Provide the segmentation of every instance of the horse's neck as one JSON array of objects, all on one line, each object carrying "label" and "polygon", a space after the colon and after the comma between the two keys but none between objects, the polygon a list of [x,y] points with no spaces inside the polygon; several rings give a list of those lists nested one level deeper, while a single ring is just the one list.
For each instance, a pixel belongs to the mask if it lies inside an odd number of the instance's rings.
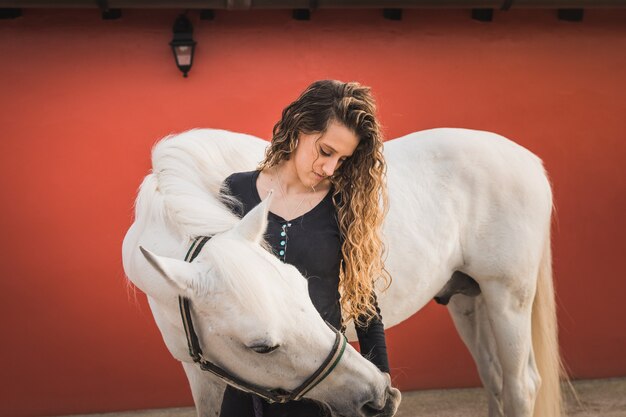
[{"label": "horse's neck", "polygon": [[[182,323],[182,319],[177,302],[165,303],[159,300],[155,300],[149,296],[147,298],[156,323],[162,334],[163,339],[172,356],[181,361],[190,361],[190,357],[184,328]],[[172,300],[177,300],[176,298],[172,297]]]}]

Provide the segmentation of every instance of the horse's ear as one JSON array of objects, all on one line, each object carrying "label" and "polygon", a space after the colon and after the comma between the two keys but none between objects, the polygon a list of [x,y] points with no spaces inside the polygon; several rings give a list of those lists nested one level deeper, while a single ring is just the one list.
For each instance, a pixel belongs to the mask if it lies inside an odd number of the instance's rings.
[{"label": "horse's ear", "polygon": [[140,246],[139,247],[142,253],[150,264],[171,284],[186,292],[194,292],[194,284],[200,277],[200,272],[194,264],[176,259],[159,256]]},{"label": "horse's ear", "polygon": [[266,198],[241,219],[234,229],[237,233],[245,239],[256,243],[260,242],[267,228],[267,220],[269,208],[272,198],[273,190],[270,190]]}]

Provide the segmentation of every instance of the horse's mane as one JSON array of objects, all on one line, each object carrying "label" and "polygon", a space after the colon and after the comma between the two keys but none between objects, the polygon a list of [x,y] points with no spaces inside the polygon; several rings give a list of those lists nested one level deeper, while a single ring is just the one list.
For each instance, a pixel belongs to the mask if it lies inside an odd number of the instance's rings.
[{"label": "horse's mane", "polygon": [[157,222],[170,226],[186,241],[190,238],[217,234],[232,228],[238,219],[223,203],[228,198],[220,195],[220,186],[226,176],[238,170],[244,170],[254,166],[256,155],[250,148],[264,147],[264,141],[248,135],[213,129],[193,129],[182,133],[169,135],[157,142],[152,148],[152,171],[142,182],[135,204],[135,218],[138,223]]},{"label": "horse's mane", "polygon": [[[254,168],[266,145],[264,141],[251,136],[221,130],[195,129],[180,134],[167,136],[156,143],[152,150],[152,171],[142,182],[135,204],[136,224],[142,228],[148,225],[163,224],[177,232],[183,245],[188,244],[188,239],[200,236],[211,236],[231,229],[240,219],[224,203],[230,199],[219,192],[224,178],[233,172]],[[211,251],[212,264],[223,278],[220,282],[230,287],[230,293],[235,294],[240,303],[261,312],[269,300],[276,297],[267,285],[259,286],[257,279],[259,275],[272,276],[284,281],[282,287],[294,292],[298,289],[293,284],[292,270],[279,268],[283,264],[260,248],[267,244],[263,241],[258,248],[246,248],[220,236],[220,244]],[[223,260],[242,250],[255,251],[266,256],[269,262],[260,263],[250,262],[229,262],[226,271]],[[212,280],[197,280],[195,291],[201,296],[211,290]],[[252,260],[256,259],[254,252],[246,252],[246,258]]]}]

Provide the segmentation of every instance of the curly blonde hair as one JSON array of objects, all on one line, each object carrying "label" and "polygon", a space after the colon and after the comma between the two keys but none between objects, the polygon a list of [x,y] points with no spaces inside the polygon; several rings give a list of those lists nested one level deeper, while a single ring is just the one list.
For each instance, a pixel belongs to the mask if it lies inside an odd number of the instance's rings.
[{"label": "curly blonde hair", "polygon": [[340,232],[343,239],[342,247],[343,261],[340,271],[339,286],[344,324],[353,318],[358,326],[364,326],[376,315],[374,285],[379,278],[384,280],[386,290],[391,282],[391,277],[384,267],[384,246],[381,235],[381,226],[388,209],[387,191],[385,182],[386,166],[383,154],[383,140],[380,125],[375,115],[376,107],[370,88],[355,82],[346,83],[335,80],[320,80],[313,83],[292,103],[283,110],[281,119],[274,126],[272,140],[266,151],[264,160],[257,166],[259,170],[272,167],[284,160],[288,160],[295,149],[300,133],[309,134],[324,133],[331,122],[338,122],[353,131],[359,142],[353,154],[338,168],[330,179],[334,187],[333,203],[337,211]]}]

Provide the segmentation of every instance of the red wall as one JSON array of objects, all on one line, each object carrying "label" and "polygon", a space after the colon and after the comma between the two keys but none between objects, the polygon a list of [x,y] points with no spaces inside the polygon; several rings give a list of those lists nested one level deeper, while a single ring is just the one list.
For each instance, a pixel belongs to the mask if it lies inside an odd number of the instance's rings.
[{"label": "red wall", "polygon": [[[0,118],[1,122],[0,163],[2,270],[1,305],[2,357],[0,415],[33,416],[192,405],[192,400],[182,368],[167,352],[141,293],[136,304],[127,291],[120,258],[121,242],[132,217],[132,205],[138,185],[149,168],[149,148],[161,136],[195,127],[219,127],[267,138],[282,109],[316,78],[355,80],[373,87],[388,139],[431,127],[464,127],[494,131],[514,139],[543,158],[553,180],[558,215],[554,230],[554,256],[563,352],[575,378],[626,376],[626,347],[623,258],[626,203],[624,164],[626,153],[626,26],[626,11],[587,11],[583,23],[557,21],[555,11],[497,11],[493,23],[471,21],[468,11],[406,10],[402,22],[384,20],[379,11],[316,11],[311,21],[292,21],[289,11],[217,13],[215,21],[201,21],[192,13],[198,44],[195,64],[187,80],[176,69],[168,44],[176,11],[125,11],[122,20],[102,21],[97,11],[26,10],[20,19],[0,21]],[[454,330],[444,308],[430,304],[411,319],[388,331],[390,359],[396,383],[403,389],[472,386],[478,384],[475,368]]]}]

